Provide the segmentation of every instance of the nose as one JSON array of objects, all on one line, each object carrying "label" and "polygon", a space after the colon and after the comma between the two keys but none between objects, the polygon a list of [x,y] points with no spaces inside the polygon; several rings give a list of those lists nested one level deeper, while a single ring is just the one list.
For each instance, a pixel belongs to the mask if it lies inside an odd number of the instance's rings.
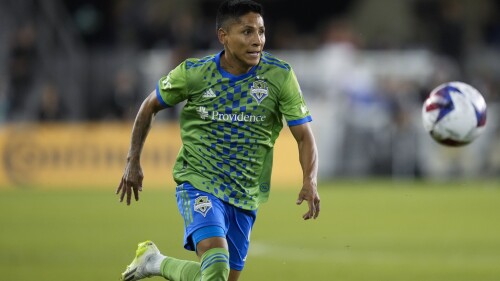
[{"label": "nose", "polygon": [[256,33],[256,36],[254,36],[254,45],[259,46],[260,46],[264,45],[265,41],[265,35],[263,34]]}]

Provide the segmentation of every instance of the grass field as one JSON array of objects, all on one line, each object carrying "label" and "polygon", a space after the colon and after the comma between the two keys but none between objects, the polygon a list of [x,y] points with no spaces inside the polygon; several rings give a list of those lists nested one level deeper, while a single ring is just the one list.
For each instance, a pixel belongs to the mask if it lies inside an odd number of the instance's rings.
[{"label": "grass field", "polygon": [[[300,218],[307,206],[295,206],[297,191],[274,190],[268,203],[261,207],[252,236],[252,242],[246,268],[240,280],[279,280],[402,281],[490,281],[500,281],[500,182],[437,183],[419,182],[362,181],[352,182],[343,181],[336,184],[321,184],[322,212],[317,221],[304,221]],[[112,186],[101,190],[54,191],[20,190],[0,190],[0,280],[17,281],[40,280],[115,280],[133,257],[137,242],[152,238],[164,253],[186,259],[195,259],[194,254],[182,249],[182,221],[176,209],[173,189],[144,190],[139,203],[129,207],[118,203]]]}]

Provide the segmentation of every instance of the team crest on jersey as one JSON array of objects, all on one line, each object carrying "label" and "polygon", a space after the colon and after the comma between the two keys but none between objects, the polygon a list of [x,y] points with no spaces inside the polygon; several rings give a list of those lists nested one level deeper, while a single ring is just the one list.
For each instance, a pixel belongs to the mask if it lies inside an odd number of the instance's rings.
[{"label": "team crest on jersey", "polygon": [[201,214],[205,217],[208,212],[212,207],[212,203],[211,202],[207,196],[200,196],[196,198],[194,204],[194,211],[195,211]]},{"label": "team crest on jersey", "polygon": [[261,183],[260,186],[260,191],[264,193],[269,192],[270,188],[270,187],[269,183]]},{"label": "team crest on jersey", "polygon": [[268,95],[268,90],[267,83],[263,80],[258,80],[253,82],[250,92],[252,96],[258,103],[259,105]]}]

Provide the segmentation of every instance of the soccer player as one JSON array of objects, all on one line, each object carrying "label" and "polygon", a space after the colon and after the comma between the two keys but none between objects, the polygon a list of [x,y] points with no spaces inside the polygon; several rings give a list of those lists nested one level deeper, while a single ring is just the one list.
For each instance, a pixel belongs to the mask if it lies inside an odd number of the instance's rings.
[{"label": "soccer player", "polygon": [[248,252],[250,233],[254,223],[259,205],[267,200],[269,195],[274,144],[285,120],[298,144],[299,160],[303,173],[303,182],[296,204],[308,201],[308,210],[302,217],[306,220],[318,217],[320,210],[320,200],[317,188],[317,150],[314,137],[308,122],[312,120],[291,65],[263,51],[265,40],[265,29],[261,5],[251,0],[229,0],[220,5],[217,14],[217,35],[224,48],[220,53],[197,59],[187,59],[159,81],[155,90],[144,100],[135,119],[125,171],[116,193],[129,205],[133,194],[137,202],[142,186],[143,176],[140,164],[140,155],[154,117],[158,111],[186,101],[180,115],[182,146],[173,169],[173,177],[177,184],[176,193],[178,207],[185,223],[184,248],[197,252],[200,262],[181,260],[163,255],[151,240],[140,243],[133,261],[122,274],[122,280],[130,281],[152,276],[162,276],[170,281],[191,280],[238,280]]}]

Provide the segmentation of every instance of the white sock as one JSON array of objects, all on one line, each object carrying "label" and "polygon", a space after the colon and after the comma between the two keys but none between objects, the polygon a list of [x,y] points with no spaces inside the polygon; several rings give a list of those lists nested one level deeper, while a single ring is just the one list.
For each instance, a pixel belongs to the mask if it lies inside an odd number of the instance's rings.
[{"label": "white sock", "polygon": [[152,256],[150,260],[147,263],[145,267],[146,271],[151,274],[155,276],[160,276],[161,274],[161,265],[166,256],[165,256],[161,254],[157,254],[157,255]]}]

